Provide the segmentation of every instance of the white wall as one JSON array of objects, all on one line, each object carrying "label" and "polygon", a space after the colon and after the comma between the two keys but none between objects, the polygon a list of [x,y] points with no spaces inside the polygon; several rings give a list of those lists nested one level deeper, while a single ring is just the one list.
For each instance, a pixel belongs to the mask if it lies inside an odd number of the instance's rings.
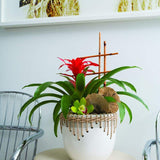
[{"label": "white wall", "polygon": [[[118,56],[108,58],[108,70],[123,65],[136,65],[141,66],[144,70],[129,70],[119,74],[119,78],[125,79],[134,83],[137,87],[139,96],[143,98],[150,108],[149,113],[141,104],[129,99],[125,99],[132,108],[133,112],[133,122],[130,126],[128,123],[128,116],[126,116],[124,123],[119,126],[117,136],[117,140],[115,148],[130,154],[140,160],[143,148],[146,141],[151,138],[154,138],[154,123],[156,114],[160,107],[159,103],[160,79],[159,73],[160,65],[159,61],[160,57],[159,53],[160,47],[160,22],[158,18],[157,20],[121,22],[81,24],[58,26],[41,27],[25,28],[21,28],[5,30],[1,29],[0,32],[0,90],[17,90],[21,91],[22,86],[34,82],[55,81],[60,79],[56,73],[58,73],[58,67],[61,63],[56,57],[69,58],[73,58],[86,55],[96,54],[98,50],[98,32],[101,31],[103,40],[106,40],[108,45],[106,49],[110,52],[120,52]],[[60,135],[58,139],[54,137],[53,131],[52,114],[53,105],[42,107],[42,115],[43,115],[41,128],[45,129],[45,135],[39,141],[39,152],[50,148],[62,147],[62,139]],[[25,91],[33,94],[33,89],[25,89]]]}]

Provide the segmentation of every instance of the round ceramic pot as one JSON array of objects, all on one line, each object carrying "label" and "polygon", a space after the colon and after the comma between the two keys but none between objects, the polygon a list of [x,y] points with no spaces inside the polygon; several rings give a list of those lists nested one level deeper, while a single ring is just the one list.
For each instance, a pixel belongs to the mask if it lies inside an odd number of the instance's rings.
[{"label": "round ceramic pot", "polygon": [[116,136],[117,119],[117,115],[116,113],[114,114],[90,115],[76,115],[72,114],[68,115],[67,119],[65,119],[61,114],[60,121],[61,129],[63,138],[64,146],[65,149],[68,155],[71,159],[72,160],[105,160],[109,157],[113,150],[115,142]]}]

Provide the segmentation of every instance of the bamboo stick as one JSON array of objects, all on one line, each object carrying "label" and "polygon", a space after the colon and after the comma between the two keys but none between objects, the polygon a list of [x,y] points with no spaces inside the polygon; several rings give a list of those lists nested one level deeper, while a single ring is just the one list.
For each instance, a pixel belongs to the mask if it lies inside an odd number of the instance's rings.
[{"label": "bamboo stick", "polygon": [[[104,41],[104,74],[105,76],[106,68],[106,55],[105,57],[106,51],[106,41]],[[106,80],[104,83],[104,88],[106,85]]]},{"label": "bamboo stick", "polygon": [[102,56],[108,56],[117,55],[119,53],[117,52],[115,53],[111,53],[98,55],[94,55],[82,57],[79,58],[92,58]]},{"label": "bamboo stick", "polygon": [[98,78],[100,79],[101,65],[101,32],[99,32],[99,66],[98,71],[99,73]]}]

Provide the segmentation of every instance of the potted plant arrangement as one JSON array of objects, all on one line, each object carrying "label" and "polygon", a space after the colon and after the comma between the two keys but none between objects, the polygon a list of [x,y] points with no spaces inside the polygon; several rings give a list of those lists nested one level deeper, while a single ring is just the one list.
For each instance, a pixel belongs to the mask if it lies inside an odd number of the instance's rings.
[{"label": "potted plant arrangement", "polygon": [[[24,86],[27,87],[37,87],[33,98],[30,99],[20,108],[19,117],[27,107],[30,104],[36,100],[45,97],[49,97],[49,99],[42,101],[33,107],[29,115],[29,122],[32,123],[31,120],[33,114],[37,109],[43,105],[50,103],[54,103],[56,104],[53,111],[54,131],[56,137],[59,121],[64,143],[64,147],[69,156],[73,160],[86,160],[90,159],[95,160],[106,160],[109,156],[112,153],[115,141],[117,124],[117,112],[119,109],[119,114],[120,122],[122,122],[125,116],[126,110],[129,115],[131,124],[132,118],[132,112],[128,105],[124,102],[120,100],[119,95],[125,95],[135,99],[144,105],[147,110],[148,107],[141,98],[140,98],[135,94],[128,92],[126,88],[130,88],[134,92],[136,92],[136,88],[130,82],[118,80],[112,77],[119,72],[127,69],[140,68],[136,66],[125,66],[114,69],[111,71],[100,77],[96,75],[86,84],[86,76],[89,72],[94,73],[95,72],[89,68],[92,66],[98,67],[99,65],[90,61],[86,60],[86,58],[64,59],[59,58],[63,63],[59,68],[66,66],[68,68],[67,71],[71,71],[73,74],[59,73],[67,80],[63,81],[51,82],[46,82],[41,84],[37,83]],[[122,91],[115,91],[113,88],[109,87],[111,84],[115,84],[122,88]],[[53,91],[48,93],[44,92],[48,87]]]}]

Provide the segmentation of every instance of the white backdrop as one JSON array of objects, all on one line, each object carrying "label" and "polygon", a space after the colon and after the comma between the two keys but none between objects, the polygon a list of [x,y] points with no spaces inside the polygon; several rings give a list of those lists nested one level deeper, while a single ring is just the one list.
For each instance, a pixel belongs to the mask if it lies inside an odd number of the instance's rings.
[{"label": "white backdrop", "polygon": [[[160,42],[160,20],[147,20],[145,21],[119,22],[107,23],[102,23],[98,24],[94,23],[88,24],[82,24],[58,26],[26,28],[21,28],[5,30],[1,29],[0,32],[0,90],[17,90],[21,91],[22,86],[34,82],[55,81],[61,78],[55,73],[58,73],[58,67],[61,63],[57,58],[58,56],[64,58],[74,58],[78,56],[83,56],[97,53],[98,49],[98,32],[101,31],[103,40],[107,40],[107,50],[110,52],[119,52],[119,56],[109,57],[107,60],[109,70],[123,65],[137,65],[143,68],[143,70],[130,70],[122,72],[118,77],[133,82],[137,87],[139,96],[143,98],[150,108],[150,111],[145,110],[142,105],[130,99],[126,99],[127,103],[132,107],[133,113],[133,122],[130,126],[128,123],[128,116],[126,116],[124,123],[118,127],[117,139],[115,149],[125,152],[134,156],[139,160],[142,158],[141,155],[145,144],[147,140],[154,137],[154,123],[156,114],[160,107],[159,103],[160,79],[159,73],[160,65],[159,60]],[[38,146],[38,152],[51,148],[62,147],[63,145],[61,135],[57,138],[55,138],[53,132],[52,113],[53,105],[49,105],[42,108],[42,123],[41,128],[45,129],[45,134],[40,140]],[[34,89],[25,89],[24,91],[32,94]]]}]

